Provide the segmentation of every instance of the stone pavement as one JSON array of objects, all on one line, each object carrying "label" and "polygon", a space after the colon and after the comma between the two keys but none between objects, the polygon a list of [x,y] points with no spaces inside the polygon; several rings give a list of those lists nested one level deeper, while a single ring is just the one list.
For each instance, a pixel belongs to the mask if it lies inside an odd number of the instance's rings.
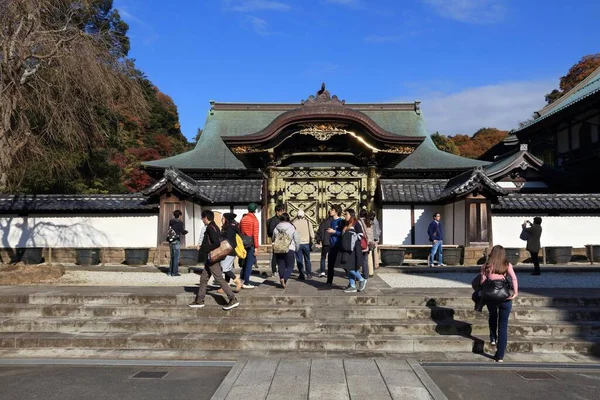
[{"label": "stone pavement", "polygon": [[307,399],[340,400],[348,399],[357,400],[363,399],[374,400],[402,400],[406,399],[417,400],[442,400],[446,398],[420,365],[414,360],[366,359],[250,359],[237,362],[213,396],[211,400],[265,400],[303,400]]}]

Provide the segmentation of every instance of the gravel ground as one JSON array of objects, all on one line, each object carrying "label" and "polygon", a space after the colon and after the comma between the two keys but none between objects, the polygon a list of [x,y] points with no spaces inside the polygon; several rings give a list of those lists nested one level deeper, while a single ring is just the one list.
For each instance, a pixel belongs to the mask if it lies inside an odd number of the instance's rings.
[{"label": "gravel ground", "polygon": [[[67,271],[63,277],[57,281],[51,284],[55,286],[155,286],[180,286],[184,285],[191,286],[199,283],[199,275],[192,273],[183,274],[179,277],[170,277],[163,273],[147,272],[117,272],[95,271]],[[256,284],[261,283],[265,280],[256,276],[252,276],[250,281]]]},{"label": "gravel ground", "polygon": [[[391,286],[397,288],[440,288],[444,287],[453,288],[470,288],[472,280],[476,274],[462,273],[409,274],[393,273],[379,273],[378,276]],[[540,276],[532,276],[529,274],[517,274],[519,282],[519,288],[600,288],[600,274],[596,273],[562,273],[554,272],[543,274]]]}]

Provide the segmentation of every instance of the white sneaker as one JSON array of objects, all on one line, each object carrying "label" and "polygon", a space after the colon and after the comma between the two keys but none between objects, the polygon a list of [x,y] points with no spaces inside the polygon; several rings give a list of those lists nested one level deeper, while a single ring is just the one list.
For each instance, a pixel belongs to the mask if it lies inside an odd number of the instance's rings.
[{"label": "white sneaker", "polygon": [[326,274],[323,272],[321,272],[319,276],[320,277],[326,277]]},{"label": "white sneaker", "polygon": [[253,289],[256,287],[253,285],[247,284],[243,284],[242,287],[244,289]]},{"label": "white sneaker", "polygon": [[439,266],[444,267],[448,266],[447,265],[443,263],[440,263]]}]

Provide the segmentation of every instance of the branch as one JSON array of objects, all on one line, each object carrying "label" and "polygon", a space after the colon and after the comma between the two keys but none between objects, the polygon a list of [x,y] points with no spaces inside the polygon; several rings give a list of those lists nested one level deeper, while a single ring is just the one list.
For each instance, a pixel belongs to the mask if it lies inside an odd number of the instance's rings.
[{"label": "branch", "polygon": [[32,69],[29,69],[29,68],[25,70],[20,80],[20,84],[22,85],[25,84],[28,78],[36,73],[39,68],[39,64]]},{"label": "branch", "polygon": [[32,54],[28,57],[30,58],[34,58],[40,60],[48,59],[54,57],[57,52],[62,44],[69,42],[73,40],[79,36],[76,34],[71,37],[66,39],[60,39],[56,44],[54,48],[50,53],[45,55],[40,55]]}]

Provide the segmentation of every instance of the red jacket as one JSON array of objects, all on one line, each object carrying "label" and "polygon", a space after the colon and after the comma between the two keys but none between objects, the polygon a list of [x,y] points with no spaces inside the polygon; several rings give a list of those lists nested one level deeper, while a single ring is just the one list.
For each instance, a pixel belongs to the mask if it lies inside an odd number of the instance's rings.
[{"label": "red jacket", "polygon": [[242,218],[240,222],[240,230],[243,235],[250,236],[254,239],[254,247],[259,249],[259,222],[257,218],[254,213],[246,213]]}]

